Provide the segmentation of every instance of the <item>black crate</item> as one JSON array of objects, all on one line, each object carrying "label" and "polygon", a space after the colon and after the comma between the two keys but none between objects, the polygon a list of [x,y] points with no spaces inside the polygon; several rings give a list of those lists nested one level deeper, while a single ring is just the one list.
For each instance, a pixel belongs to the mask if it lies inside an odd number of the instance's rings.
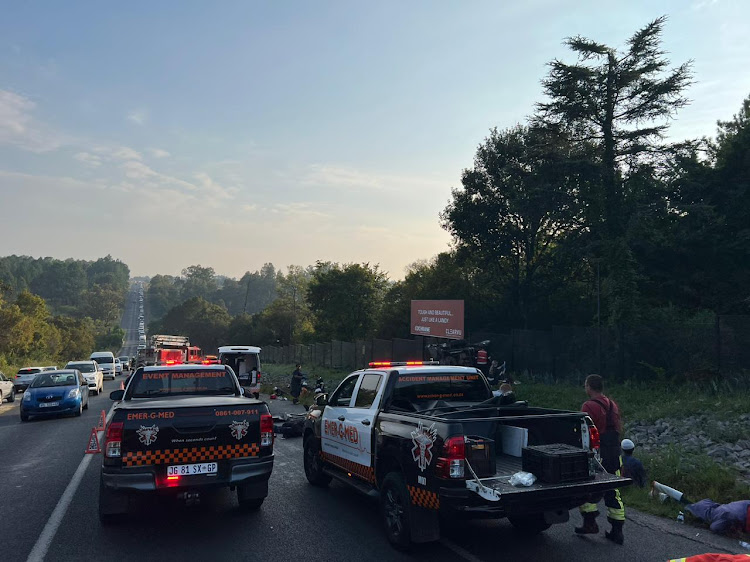
[{"label": "black crate", "polygon": [[535,475],[540,482],[551,483],[561,483],[587,480],[593,477],[589,471],[589,459],[594,455],[590,451],[564,444],[550,444],[546,445],[529,446],[522,449],[522,469]]},{"label": "black crate", "polygon": [[[472,436],[465,436],[465,457],[468,461],[478,477],[483,478],[495,475],[496,470],[495,447],[494,440],[488,438]],[[467,471],[467,476],[471,475]]]}]

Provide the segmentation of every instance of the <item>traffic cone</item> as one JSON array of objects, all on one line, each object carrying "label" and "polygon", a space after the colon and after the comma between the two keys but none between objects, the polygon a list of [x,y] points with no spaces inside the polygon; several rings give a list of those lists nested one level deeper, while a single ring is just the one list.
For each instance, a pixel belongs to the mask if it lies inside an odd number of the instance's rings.
[{"label": "traffic cone", "polygon": [[100,453],[101,451],[96,428],[92,428],[87,448],[84,454],[93,454]]},{"label": "traffic cone", "polygon": [[124,381],[121,380],[120,383],[120,388],[118,389],[122,390],[125,390]]},{"label": "traffic cone", "polygon": [[97,431],[102,431],[105,429],[106,421],[106,411],[102,410],[98,424],[96,428],[93,428]]}]

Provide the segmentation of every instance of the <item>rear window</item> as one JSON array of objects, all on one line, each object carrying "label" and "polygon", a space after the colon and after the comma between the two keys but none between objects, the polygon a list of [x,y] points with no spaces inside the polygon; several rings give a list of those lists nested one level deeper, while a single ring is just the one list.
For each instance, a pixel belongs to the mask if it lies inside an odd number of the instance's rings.
[{"label": "rear window", "polygon": [[482,376],[478,374],[456,373],[412,374],[406,373],[398,376],[393,393],[393,403],[407,401],[411,403],[423,403],[436,400],[472,402],[480,402],[493,397]]},{"label": "rear window", "polygon": [[17,374],[20,375],[36,374],[42,372],[42,368],[24,368],[19,370]]},{"label": "rear window", "polygon": [[232,395],[236,393],[236,388],[233,377],[224,370],[166,370],[162,371],[142,371],[134,376],[134,380],[131,382],[132,390],[130,396],[134,398],[142,398],[158,396],[213,395]]},{"label": "rear window", "polygon": [[95,372],[96,369],[92,363],[69,363],[66,368],[76,369],[83,373]]}]

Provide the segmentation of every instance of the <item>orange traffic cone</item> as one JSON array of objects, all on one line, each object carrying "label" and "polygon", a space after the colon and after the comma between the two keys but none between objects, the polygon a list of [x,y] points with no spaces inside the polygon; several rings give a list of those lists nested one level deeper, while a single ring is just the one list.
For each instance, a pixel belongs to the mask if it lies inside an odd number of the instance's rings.
[{"label": "orange traffic cone", "polygon": [[102,431],[105,429],[106,421],[106,411],[102,410],[98,424],[96,428],[93,428],[97,431]]},{"label": "orange traffic cone", "polygon": [[120,388],[118,389],[122,390],[125,390],[124,381],[121,380],[120,383]]},{"label": "orange traffic cone", "polygon": [[100,453],[101,451],[96,428],[92,428],[87,448],[85,452],[87,454],[93,454]]}]

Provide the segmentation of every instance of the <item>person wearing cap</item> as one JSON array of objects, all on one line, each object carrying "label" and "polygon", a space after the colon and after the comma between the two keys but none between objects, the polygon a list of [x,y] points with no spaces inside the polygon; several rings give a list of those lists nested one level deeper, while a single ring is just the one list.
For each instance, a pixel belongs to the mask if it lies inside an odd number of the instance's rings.
[{"label": "person wearing cap", "polygon": [[632,440],[627,438],[622,440],[621,444],[621,448],[623,452],[622,467],[621,472],[623,477],[631,478],[637,487],[645,487],[647,481],[647,477],[645,469],[641,461],[633,456],[635,445]]}]

